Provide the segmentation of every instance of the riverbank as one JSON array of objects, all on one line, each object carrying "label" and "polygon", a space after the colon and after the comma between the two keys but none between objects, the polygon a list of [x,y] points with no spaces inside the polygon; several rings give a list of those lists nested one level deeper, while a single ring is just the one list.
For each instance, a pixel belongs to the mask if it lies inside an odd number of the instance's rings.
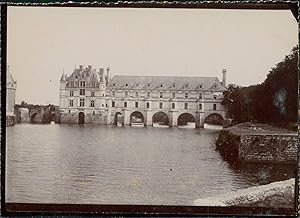
[{"label": "riverbank", "polygon": [[288,208],[294,208],[295,202],[295,178],[293,178],[288,180],[277,182],[270,183],[270,184],[252,187],[228,193],[214,197],[211,197],[202,199],[198,199],[194,201],[194,206],[232,206],[253,207]]},{"label": "riverbank", "polygon": [[298,137],[297,132],[265,124],[251,123],[243,123],[220,130],[219,136],[216,142],[216,148],[220,151],[223,156],[240,161],[251,162],[283,163],[297,163],[297,151]]}]

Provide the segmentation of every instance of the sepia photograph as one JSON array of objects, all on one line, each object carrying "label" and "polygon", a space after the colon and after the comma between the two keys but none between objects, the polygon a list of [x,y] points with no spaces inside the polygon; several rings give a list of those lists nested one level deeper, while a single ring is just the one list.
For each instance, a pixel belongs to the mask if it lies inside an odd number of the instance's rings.
[{"label": "sepia photograph", "polygon": [[275,209],[296,213],[297,196],[298,96],[298,28],[297,17],[288,9],[273,9],[175,8],[79,7],[7,6],[6,88],[5,193],[5,204],[12,208],[19,204],[132,205],[164,206],[237,207],[246,209],[257,208]]}]

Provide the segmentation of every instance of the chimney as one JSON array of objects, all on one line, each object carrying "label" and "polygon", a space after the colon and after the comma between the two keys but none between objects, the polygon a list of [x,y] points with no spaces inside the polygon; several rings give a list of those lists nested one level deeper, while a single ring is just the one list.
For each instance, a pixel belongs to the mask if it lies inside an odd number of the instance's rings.
[{"label": "chimney", "polygon": [[107,85],[110,79],[110,73],[109,75],[110,71],[110,69],[111,68],[107,67],[107,78],[106,85]]},{"label": "chimney", "polygon": [[83,65],[79,65],[80,72],[81,71],[83,70]]},{"label": "chimney", "polygon": [[222,84],[225,88],[226,86],[226,69],[222,69]]},{"label": "chimney", "polygon": [[89,65],[88,66],[89,71],[91,71],[92,67],[93,66]]},{"label": "chimney", "polygon": [[99,74],[102,75],[104,74],[104,68],[99,68]]}]

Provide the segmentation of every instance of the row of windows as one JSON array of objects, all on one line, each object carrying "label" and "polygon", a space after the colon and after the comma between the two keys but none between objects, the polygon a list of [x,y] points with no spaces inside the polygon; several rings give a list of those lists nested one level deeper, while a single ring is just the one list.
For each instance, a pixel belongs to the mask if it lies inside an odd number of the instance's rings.
[{"label": "row of windows", "polygon": [[[163,108],[163,104],[161,101],[159,104],[159,108],[161,109]],[[184,109],[188,109],[188,103],[184,103]],[[138,108],[139,106],[139,102],[135,102],[135,108]],[[148,101],[146,104],[146,108],[150,108],[150,104]],[[201,110],[202,110],[202,104],[199,104],[199,105],[198,109]],[[175,103],[172,103],[172,109],[175,109]],[[216,104],[213,104],[213,110],[216,110]],[[116,102],[112,101],[112,107],[115,107],[115,103]],[[126,103],[128,102],[124,102],[124,107],[126,108],[128,104]]]},{"label": "row of windows", "polygon": [[[85,95],[85,89],[80,89],[80,95]],[[93,90],[91,93],[91,97],[95,97],[95,93]],[[74,91],[70,91],[70,96],[74,96]],[[103,94],[103,96],[104,96],[104,95]]]},{"label": "row of windows", "polygon": [[[84,107],[85,105],[85,99],[80,99],[80,100],[79,104],[80,102],[80,107]],[[69,106],[72,107],[74,106],[74,100],[69,100]],[[92,100],[90,102],[90,107],[95,107],[95,102],[96,101]]]},{"label": "row of windows", "polygon": [[[80,107],[84,107],[85,105],[85,99],[80,99]],[[95,102],[96,101],[92,100],[90,102],[90,107],[95,107]],[[73,100],[69,100],[69,106],[72,107],[74,106],[74,102]],[[159,104],[159,108],[161,109],[163,108],[163,104],[161,101]],[[188,109],[188,103],[184,103],[184,109]],[[139,106],[139,102],[135,102],[135,108],[138,108]],[[150,108],[150,104],[148,101],[146,104],[146,108]],[[198,110],[202,110],[202,104],[199,104]],[[128,106],[127,102],[124,102],[124,107],[126,108]],[[175,109],[175,103],[172,103],[172,109]],[[216,104],[213,104],[213,110],[216,110]],[[116,102],[112,101],[112,107],[115,107],[115,103]]]},{"label": "row of windows", "polygon": [[93,82],[88,83],[84,81],[76,82],[78,81],[70,81],[68,85],[70,87],[78,87],[76,86],[83,87],[87,87],[89,85],[92,87],[97,87],[97,82],[95,81],[91,81]]},{"label": "row of windows", "polygon": [[[163,98],[164,97],[164,93],[162,92],[159,93],[159,98]],[[199,99],[202,99],[203,97],[203,93],[199,93],[198,96]],[[189,98],[189,93],[184,93],[184,96],[186,99]],[[147,92],[147,98],[150,98],[151,96],[151,92]],[[176,93],[174,92],[172,92],[172,98],[176,98]],[[124,96],[124,97],[128,97],[128,91],[125,91]],[[136,91],[135,93],[135,97],[139,97],[139,92]],[[112,96],[115,97],[115,91],[112,91]],[[214,95],[213,98],[216,99],[217,99],[217,95]]]},{"label": "row of windows", "polygon": [[[187,83],[182,87],[187,88],[189,88],[190,87],[188,83]],[[197,88],[201,88],[204,86],[201,84],[199,84],[198,83]],[[173,83],[171,87],[174,88],[176,87],[176,84]],[[153,84],[149,83],[148,82],[147,87],[151,87],[151,85]],[[162,88],[165,86],[162,84],[160,84],[159,87]],[[139,84],[137,83],[133,86],[138,87],[139,87]],[[217,86],[217,84],[215,84],[214,83],[213,88],[216,88]],[[126,83],[125,86],[128,87],[128,83]],[[112,86],[114,86],[117,84],[113,83]]]}]

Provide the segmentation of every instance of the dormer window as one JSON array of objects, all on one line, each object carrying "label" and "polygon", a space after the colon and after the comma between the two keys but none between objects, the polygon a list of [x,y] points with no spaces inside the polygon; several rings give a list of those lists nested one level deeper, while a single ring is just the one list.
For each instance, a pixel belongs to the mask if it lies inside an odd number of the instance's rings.
[{"label": "dormer window", "polygon": [[215,84],[211,87],[216,88],[218,86]]},{"label": "dormer window", "polygon": [[204,85],[200,84],[199,83],[198,88],[202,88],[203,86]]},{"label": "dormer window", "polygon": [[177,86],[174,84],[172,84],[172,87],[175,88]]},{"label": "dormer window", "polygon": [[161,89],[163,86],[163,84],[160,84]]},{"label": "dormer window", "polygon": [[126,82],[125,86],[127,87],[128,85]]},{"label": "dormer window", "polygon": [[115,83],[113,83],[113,86],[115,86]]},{"label": "dormer window", "polygon": [[152,85],[149,83],[148,86],[149,87]]}]

